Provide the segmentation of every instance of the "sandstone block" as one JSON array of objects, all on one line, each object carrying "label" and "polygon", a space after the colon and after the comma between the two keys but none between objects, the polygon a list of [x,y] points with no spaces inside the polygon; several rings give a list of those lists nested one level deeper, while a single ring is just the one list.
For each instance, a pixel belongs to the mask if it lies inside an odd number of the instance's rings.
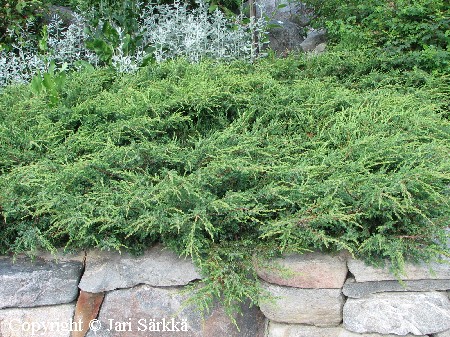
[{"label": "sandstone block", "polygon": [[[275,284],[301,288],[342,288],[348,272],[346,264],[346,258],[342,255],[335,256],[314,252],[316,253],[296,254],[287,255],[283,258],[275,259],[263,266],[259,265],[257,269],[258,276],[267,282]],[[283,272],[289,275],[283,276]]]},{"label": "sandstone block", "polygon": [[[447,263],[431,263],[428,265],[423,263],[418,265],[410,263],[405,264],[405,274],[400,276],[402,280],[418,280],[431,279],[450,280],[450,259]],[[367,265],[362,260],[348,259],[348,267],[351,273],[354,275],[356,282],[380,281],[391,280],[397,280],[397,277],[390,272],[388,263],[384,268],[377,268]]]},{"label": "sandstone block", "polygon": [[81,322],[81,328],[76,331],[72,333],[71,337],[84,337],[89,329],[89,323],[93,320],[97,318],[99,310],[104,298],[104,293],[90,293],[81,291],[77,301],[75,310],[74,321]]},{"label": "sandstone block", "polygon": [[145,252],[143,256],[135,257],[127,253],[93,251],[89,251],[87,255],[85,271],[78,287],[86,292],[97,293],[122,288],[128,288],[140,284],[146,284],[154,286],[168,286],[185,285],[193,280],[202,278],[191,261],[186,259],[180,258],[175,254],[159,245],[158,245]]},{"label": "sandstone block", "polygon": [[393,334],[404,335],[410,333],[417,335],[425,335],[444,331],[450,328],[450,302],[445,294],[437,292],[418,292],[398,293],[388,293],[374,294],[364,298],[356,299],[349,298],[344,305],[343,315],[344,327],[349,330],[354,332],[363,333],[374,332],[384,334]]},{"label": "sandstone block", "polygon": [[49,261],[39,258],[34,261],[23,257],[19,258],[14,262],[10,257],[0,257],[0,308],[15,307],[32,307],[44,305],[49,305],[69,303],[75,300],[78,294],[78,284],[83,268],[83,263],[79,261]]},{"label": "sandstone block", "polygon": [[29,337],[33,336],[52,337],[69,337],[71,331],[79,329],[80,324],[72,319],[74,311],[74,304],[62,304],[64,305],[29,308],[17,308],[0,310],[0,336],[5,337]]},{"label": "sandstone block", "polygon": [[261,303],[260,307],[265,316],[271,320],[279,322],[287,323],[308,324],[318,326],[338,326],[342,320],[342,310],[344,299],[340,289],[305,289],[279,286],[263,282],[263,287],[269,294],[275,298],[274,302],[266,301]]},{"label": "sandstone block", "polygon": [[361,282],[357,282],[352,278],[348,278],[343,287],[343,292],[345,296],[353,298],[360,298],[375,293],[389,292],[424,291],[434,291],[438,290],[442,291],[447,290],[450,286],[450,280],[426,280],[404,281],[401,284],[397,281],[381,281]]}]

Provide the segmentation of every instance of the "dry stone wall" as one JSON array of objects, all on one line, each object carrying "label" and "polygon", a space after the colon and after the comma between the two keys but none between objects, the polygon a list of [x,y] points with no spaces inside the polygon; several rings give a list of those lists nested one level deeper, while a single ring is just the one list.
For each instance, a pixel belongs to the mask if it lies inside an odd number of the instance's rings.
[{"label": "dry stone wall", "polygon": [[353,259],[348,254],[328,255],[317,253],[298,255],[288,255],[281,259],[255,262],[262,288],[268,296],[258,308],[242,304],[243,315],[235,315],[239,331],[218,303],[204,317],[192,306],[184,304],[190,293],[185,286],[199,287],[201,276],[190,260],[180,258],[160,245],[148,249],[140,258],[125,253],[90,251],[77,255],[40,256],[33,261],[23,258],[0,257],[0,337],[44,336],[49,337],[138,337],[169,336],[204,337],[360,337],[414,336],[450,337],[450,263],[427,265],[407,265],[400,284],[389,271],[389,267],[375,268]]}]

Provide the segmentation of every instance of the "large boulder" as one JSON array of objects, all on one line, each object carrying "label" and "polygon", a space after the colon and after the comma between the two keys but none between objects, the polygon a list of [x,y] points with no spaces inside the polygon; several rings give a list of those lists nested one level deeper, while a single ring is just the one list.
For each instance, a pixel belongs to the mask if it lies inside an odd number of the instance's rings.
[{"label": "large boulder", "polygon": [[282,21],[288,21],[292,22],[296,24],[300,27],[304,27],[309,24],[313,15],[312,10],[302,3],[297,1],[295,2],[287,0],[256,0],[256,14],[258,18],[264,15],[273,20]]},{"label": "large boulder", "polygon": [[[301,43],[303,42],[306,31],[306,28],[309,24],[313,15],[313,11],[304,4],[300,2],[294,2],[287,0],[257,0],[255,5],[256,17],[266,17],[269,21],[269,47],[276,52],[283,53],[289,51],[302,51]],[[244,3],[244,12],[249,13],[249,2]]]},{"label": "large boulder", "polygon": [[296,24],[290,21],[273,21],[270,23],[274,26],[269,31],[269,47],[273,50],[279,52],[293,51],[297,50],[301,50],[300,46],[303,40],[300,27]]}]

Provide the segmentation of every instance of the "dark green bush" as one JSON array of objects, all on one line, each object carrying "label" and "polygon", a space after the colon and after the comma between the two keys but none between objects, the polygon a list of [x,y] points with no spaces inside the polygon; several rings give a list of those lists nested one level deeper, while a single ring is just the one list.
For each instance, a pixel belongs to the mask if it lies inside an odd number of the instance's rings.
[{"label": "dark green bush", "polygon": [[315,8],[316,15],[315,24],[319,26],[326,26],[330,41],[354,48],[360,48],[374,47],[379,48],[380,52],[387,53],[389,61],[395,61],[397,68],[406,67],[410,68],[416,66],[427,69],[441,69],[450,65],[449,47],[450,33],[450,9],[447,1],[441,0],[422,0],[418,1],[406,0],[381,1],[375,0],[366,1],[360,0],[345,1],[335,0],[329,1],[319,0],[307,0],[306,2]]},{"label": "dark green bush", "polygon": [[[257,282],[251,276],[251,256],[309,249],[332,251],[346,249],[370,262],[388,258],[399,268],[405,259],[428,259],[445,250],[445,228],[449,224],[450,144],[450,123],[443,113],[440,100],[445,93],[446,78],[433,77],[425,72],[410,73],[411,82],[406,74],[360,71],[358,77],[345,69],[348,76],[332,77],[333,55],[315,59],[265,60],[253,65],[237,63],[226,65],[206,62],[194,65],[179,61],[148,67],[135,74],[120,77],[104,70],[69,75],[57,106],[50,107],[46,95],[33,96],[26,87],[7,88],[0,95],[0,253],[53,249],[61,246],[71,250],[92,247],[138,251],[159,240],[180,253],[192,256],[208,277],[203,293],[222,293],[227,300],[248,297],[258,301]],[[391,77],[391,85],[375,86],[378,77],[386,81]],[[311,72],[312,65],[322,74],[315,78]]]},{"label": "dark green bush", "polygon": [[40,26],[39,24],[41,15],[44,8],[48,1],[44,0],[2,0],[0,8],[0,48],[11,49],[11,45],[14,41],[16,43],[20,41],[12,40],[7,31],[10,30],[15,32],[16,36],[20,36],[21,30],[27,28],[27,31],[33,34],[37,37],[39,33]]}]

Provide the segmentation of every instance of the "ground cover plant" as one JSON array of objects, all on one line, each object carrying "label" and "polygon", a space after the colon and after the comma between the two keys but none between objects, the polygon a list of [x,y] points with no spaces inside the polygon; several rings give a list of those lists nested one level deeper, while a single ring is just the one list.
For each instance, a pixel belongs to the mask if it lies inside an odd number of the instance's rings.
[{"label": "ground cover plant", "polygon": [[[335,251],[346,249],[356,256],[373,262],[388,258],[399,268],[406,259],[428,259],[445,252],[450,190],[450,126],[447,107],[449,76],[444,74],[431,75],[421,70],[383,72],[382,63],[366,55],[372,62],[358,68],[353,67],[338,76],[341,66],[333,53],[313,58],[301,56],[281,60],[269,59],[250,64],[245,62],[219,63],[208,61],[192,64],[180,59],[143,68],[133,75],[121,75],[108,68],[69,74],[54,103],[49,92],[33,93],[27,85],[6,87],[0,95],[0,250],[2,254],[64,247],[69,250],[96,247],[103,249],[126,249],[137,253],[154,242],[162,242],[179,253],[191,256],[207,277],[199,300],[208,302],[213,295],[221,295],[233,312],[232,302],[249,297],[257,304],[259,291],[252,265],[252,255],[268,256],[287,251],[301,252],[308,249]],[[363,54],[348,53],[346,63],[356,62]]]}]

